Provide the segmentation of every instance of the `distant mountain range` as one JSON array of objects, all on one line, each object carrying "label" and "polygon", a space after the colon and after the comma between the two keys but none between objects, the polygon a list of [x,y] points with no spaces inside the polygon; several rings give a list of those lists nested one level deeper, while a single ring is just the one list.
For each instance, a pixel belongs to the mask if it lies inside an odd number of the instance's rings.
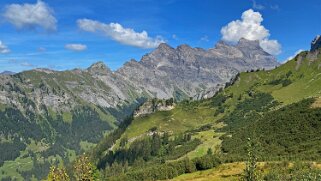
[{"label": "distant mountain range", "polygon": [[147,93],[149,96],[161,99],[167,99],[173,97],[179,100],[185,99],[191,97],[198,99],[206,97],[210,97],[220,88],[225,86],[225,83],[229,81],[239,72],[255,69],[269,69],[274,68],[279,65],[275,58],[264,51],[260,46],[258,41],[249,41],[245,39],[241,39],[236,45],[230,45],[221,41],[213,48],[206,50],[199,48],[193,48],[187,45],[180,45],[175,49],[166,44],[161,44],[157,49],[146,55],[138,62],[134,60],[129,61],[121,68],[114,73],[117,76],[122,77],[137,89]]},{"label": "distant mountain range", "polygon": [[12,75],[16,73],[14,72],[8,71],[4,71],[0,73],[0,75]]},{"label": "distant mountain range", "polygon": [[[224,87],[226,82],[228,82],[239,72],[260,69],[271,69],[279,65],[275,58],[264,51],[259,45],[259,41],[250,41],[242,38],[236,45],[230,45],[220,41],[215,47],[208,50],[197,48],[193,48],[187,45],[180,45],[175,49],[166,44],[160,44],[158,48],[143,57],[141,61],[131,60],[115,72],[111,71],[106,65],[101,62],[97,62],[87,69],[84,70],[78,69],[60,72],[46,69],[37,69],[16,74],[14,76],[5,78],[0,81],[3,90],[0,94],[0,103],[16,107],[22,106],[19,100],[17,100],[19,93],[8,89],[9,84],[22,90],[31,89],[34,90],[20,96],[27,97],[34,102],[36,106],[35,110],[39,111],[39,106],[42,104],[55,110],[68,110],[81,102],[80,100],[103,107],[112,108],[119,106],[126,105],[141,97],[155,97],[161,99],[167,99],[172,97],[179,101],[191,97],[195,99],[210,97],[220,88]],[[52,91],[54,87],[65,93],[61,95],[57,92]],[[43,92],[41,86],[48,88],[50,90]]]}]

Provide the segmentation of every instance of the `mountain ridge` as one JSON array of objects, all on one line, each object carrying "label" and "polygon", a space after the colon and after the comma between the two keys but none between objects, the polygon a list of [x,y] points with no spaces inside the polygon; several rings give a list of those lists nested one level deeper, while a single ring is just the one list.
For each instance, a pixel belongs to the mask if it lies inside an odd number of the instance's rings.
[{"label": "mountain ridge", "polygon": [[[43,74],[49,82],[52,76],[56,81],[63,76],[77,77],[76,80],[59,82],[60,86],[64,84],[66,88],[72,90],[79,85],[80,90],[90,90],[96,93],[101,88],[86,87],[80,82],[87,82],[80,79],[97,79],[90,82],[101,81],[109,91],[105,96],[101,95],[89,95],[88,91],[82,91],[80,97],[87,101],[93,103],[98,102],[98,105],[104,107],[115,107],[129,101],[132,101],[141,96],[153,97],[161,99],[168,99],[173,97],[178,100],[189,98],[200,99],[210,97],[221,88],[239,72],[246,71],[253,69],[271,69],[280,64],[276,62],[274,57],[269,55],[260,48],[258,42],[241,39],[237,45],[230,45],[220,42],[214,48],[206,50],[201,48],[193,48],[185,44],[173,48],[167,44],[163,43],[149,54],[144,55],[140,61],[132,60],[125,63],[124,66],[113,72],[103,61],[96,62],[86,69],[76,69],[68,71],[56,71],[48,69],[37,69],[26,71],[16,74],[16,77],[24,76],[28,80],[32,80],[34,77],[27,77],[32,74]],[[8,77],[7,80],[14,82],[15,78]],[[16,83],[24,86],[25,82],[21,82]],[[4,104],[6,101],[0,100]],[[254,53],[247,52],[252,50]],[[90,97],[87,99],[85,94]],[[43,77],[37,77],[41,80]]]}]

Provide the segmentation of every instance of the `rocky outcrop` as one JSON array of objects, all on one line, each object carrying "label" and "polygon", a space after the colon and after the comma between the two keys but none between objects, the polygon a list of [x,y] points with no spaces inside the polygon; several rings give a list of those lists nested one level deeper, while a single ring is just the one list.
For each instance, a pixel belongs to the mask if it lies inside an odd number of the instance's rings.
[{"label": "rocky outcrop", "polygon": [[156,99],[152,99],[147,101],[136,110],[135,109],[134,116],[135,117],[137,117],[147,115],[153,113],[157,111],[167,111],[173,109],[175,106],[174,100],[173,99],[163,100]]},{"label": "rocky outcrop", "polygon": [[311,50],[310,51],[312,52],[318,50],[320,47],[321,49],[321,37],[319,34],[318,37],[317,35],[313,41],[312,40],[311,46]]}]

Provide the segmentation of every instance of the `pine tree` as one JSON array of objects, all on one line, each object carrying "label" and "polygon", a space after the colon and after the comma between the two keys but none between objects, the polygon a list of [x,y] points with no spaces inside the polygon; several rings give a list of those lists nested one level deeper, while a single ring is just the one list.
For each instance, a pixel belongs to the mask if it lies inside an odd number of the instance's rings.
[{"label": "pine tree", "polygon": [[213,153],[212,148],[208,148],[207,153],[207,155],[213,155]]}]

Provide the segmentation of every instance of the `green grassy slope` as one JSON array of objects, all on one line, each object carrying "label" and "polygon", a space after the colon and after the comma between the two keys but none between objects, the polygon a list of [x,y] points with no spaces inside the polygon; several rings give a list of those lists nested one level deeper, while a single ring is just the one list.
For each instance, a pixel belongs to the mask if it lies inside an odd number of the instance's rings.
[{"label": "green grassy slope", "polygon": [[[186,101],[178,104],[173,110],[158,112],[147,116],[135,118],[133,122],[128,128],[122,136],[130,139],[134,139],[145,135],[151,128],[156,127],[159,132],[169,132],[175,135],[186,131],[194,129],[203,125],[210,124],[213,126],[220,127],[218,120],[232,113],[239,104],[250,99],[257,100],[257,104],[266,101],[266,105],[270,103],[267,101],[274,101],[276,104],[271,104],[269,109],[263,111],[270,111],[301,100],[310,97],[319,97],[321,94],[321,68],[319,71],[319,65],[321,62],[320,56],[319,59],[313,62],[304,58],[300,66],[296,67],[298,63],[296,58],[273,70],[265,71],[258,71],[245,73],[241,73],[236,82],[213,98],[201,101]],[[255,96],[260,93],[265,93],[272,96],[271,100],[267,99],[258,100]],[[306,52],[302,52],[301,56],[305,57]],[[256,103],[250,102],[251,106]],[[219,110],[224,110],[224,112],[220,113]],[[255,109],[250,107],[247,109]],[[251,110],[245,110],[249,112]]]},{"label": "green grassy slope", "polygon": [[[307,99],[312,97],[317,99],[321,94],[321,70],[319,66],[321,62],[320,55],[314,62],[307,58],[307,52],[303,52],[299,56],[275,69],[266,71],[257,71],[241,73],[233,85],[228,87],[210,99],[199,101],[184,101],[180,103],[172,110],[158,112],[145,116],[135,118],[121,136],[115,143],[111,150],[116,152],[122,149],[120,145],[122,139],[128,140],[125,148],[130,146],[134,141],[150,137],[153,131],[160,133],[169,133],[172,139],[181,134],[191,134],[193,138],[198,138],[202,143],[196,147],[175,160],[182,160],[187,157],[192,159],[206,155],[208,149],[211,148],[214,153],[230,155],[232,161],[235,156],[235,154],[244,160],[244,146],[248,136],[259,135],[260,140],[271,147],[262,147],[266,150],[261,153],[268,154],[272,149],[273,154],[279,157],[285,156],[289,154],[301,159],[309,159],[301,156],[314,152],[310,159],[316,158],[318,147],[311,146],[320,144],[314,139],[310,141],[311,136],[316,138],[318,131],[313,128],[319,124],[314,122],[318,117],[319,110],[310,108],[312,103],[315,108],[320,105],[318,102],[314,104],[315,99]],[[284,135],[284,140],[271,144],[267,142],[277,140],[277,135],[282,132],[289,135],[294,134],[299,136],[291,138],[298,140],[292,140]],[[300,130],[306,133],[303,137],[300,137]],[[279,117],[289,116],[281,122]],[[306,119],[302,126],[299,120],[301,119]],[[291,122],[291,116],[298,118]],[[165,160],[165,162],[172,162],[173,160]],[[301,115],[299,111],[305,111]],[[264,158],[270,159],[273,156]],[[288,128],[293,125],[293,129]],[[305,128],[300,129],[300,125]],[[308,134],[309,129],[312,132]],[[292,109],[297,111],[291,112]],[[268,127],[267,131],[263,130]],[[302,143],[301,141],[310,143]],[[267,138],[263,139],[265,135]]]}]

